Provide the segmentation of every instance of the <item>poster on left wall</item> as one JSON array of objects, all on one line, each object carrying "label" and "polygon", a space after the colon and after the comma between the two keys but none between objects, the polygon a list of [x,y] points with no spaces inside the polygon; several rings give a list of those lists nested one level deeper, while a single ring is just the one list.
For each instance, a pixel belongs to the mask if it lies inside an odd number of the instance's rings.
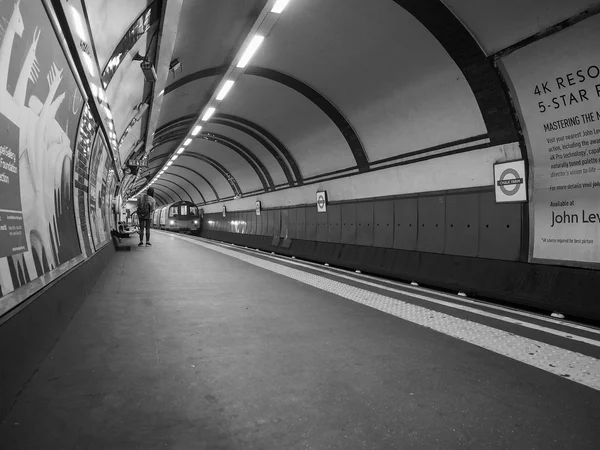
[{"label": "poster on left wall", "polygon": [[110,241],[110,230],[115,228],[114,221],[111,221],[111,205],[116,183],[115,173],[112,167],[112,160],[109,155],[107,143],[101,133],[97,133],[92,150],[89,177],[89,214],[92,239],[96,250],[100,249]]},{"label": "poster on left wall", "polygon": [[41,1],[3,0],[0,4],[0,313],[4,310],[2,300],[8,294],[57,268],[81,254],[76,227],[72,194],[72,169],[73,149],[83,105],[82,95],[43,5]]}]

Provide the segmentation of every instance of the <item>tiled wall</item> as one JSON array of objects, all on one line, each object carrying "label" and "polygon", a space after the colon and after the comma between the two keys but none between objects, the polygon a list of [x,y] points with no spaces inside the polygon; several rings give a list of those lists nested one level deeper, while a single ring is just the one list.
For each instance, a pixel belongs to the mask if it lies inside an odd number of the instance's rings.
[{"label": "tiled wall", "polygon": [[281,239],[302,240],[407,250],[423,252],[517,261],[521,255],[522,209],[521,204],[496,204],[492,190],[484,189],[459,193],[423,194],[378,200],[348,202],[328,205],[326,213],[317,213],[316,205],[302,206],[262,211],[259,217],[254,211],[227,212],[226,218],[219,214],[205,214],[203,228],[207,231],[219,231],[266,236],[277,236]]},{"label": "tiled wall", "polygon": [[327,206],[327,213],[317,213],[315,205],[263,210],[258,217],[254,211],[228,211],[226,217],[216,213],[205,214],[201,236],[208,238],[346,268],[449,290],[453,292],[464,291],[471,296],[529,306],[588,319],[600,320],[600,303],[591,295],[600,285],[600,271],[527,263],[527,219],[520,204],[496,204],[491,187],[477,190],[454,191],[332,204]]}]

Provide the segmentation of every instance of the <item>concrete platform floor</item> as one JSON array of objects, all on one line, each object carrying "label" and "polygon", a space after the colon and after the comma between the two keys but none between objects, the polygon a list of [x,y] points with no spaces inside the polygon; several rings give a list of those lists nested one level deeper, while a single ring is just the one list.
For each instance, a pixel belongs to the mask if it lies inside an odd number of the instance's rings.
[{"label": "concrete platform floor", "polygon": [[600,449],[600,391],[589,387],[256,266],[171,235],[153,232],[151,248],[133,248],[131,253],[118,254],[0,427],[0,446],[3,450],[32,449],[146,449],[559,449]]}]

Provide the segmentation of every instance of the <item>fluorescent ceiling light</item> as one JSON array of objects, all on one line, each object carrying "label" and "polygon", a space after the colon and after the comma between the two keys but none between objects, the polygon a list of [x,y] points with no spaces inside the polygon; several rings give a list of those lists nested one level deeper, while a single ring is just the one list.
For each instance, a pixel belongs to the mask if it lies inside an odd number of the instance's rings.
[{"label": "fluorescent ceiling light", "polygon": [[271,11],[271,12],[279,14],[283,11],[289,2],[289,0],[277,0]]},{"label": "fluorescent ceiling light", "polygon": [[201,130],[203,128],[199,125],[195,127],[191,134],[193,135],[191,136],[197,136]]},{"label": "fluorescent ceiling light", "polygon": [[177,152],[177,154],[179,154],[183,153],[185,149],[184,148],[180,148]]},{"label": "fluorescent ceiling light", "polygon": [[104,107],[107,117],[111,119],[112,119],[112,114],[110,110],[107,106]]},{"label": "fluorescent ceiling light", "polygon": [[80,38],[85,42],[87,42],[86,38],[86,34],[84,30],[83,24],[81,20],[81,18],[77,10],[72,6],[71,7],[71,11],[75,24],[75,28]]},{"label": "fluorescent ceiling light", "polygon": [[214,107],[210,107],[206,112],[203,117],[202,120],[205,121],[209,120],[212,115],[215,111],[215,109]]},{"label": "fluorescent ceiling light", "polygon": [[193,139],[189,138],[184,141],[183,146],[186,146],[190,144],[192,140]]},{"label": "fluorescent ceiling light", "polygon": [[263,41],[264,37],[257,34],[251,41],[247,48],[243,54],[237,65],[238,68],[244,68],[257,50]]},{"label": "fluorescent ceiling light", "polygon": [[92,91],[92,93],[94,97],[98,97],[99,92],[98,88],[94,83],[90,83],[90,87]]},{"label": "fluorescent ceiling light", "polygon": [[165,89],[161,90],[159,94],[158,95],[158,96],[162,96],[164,94],[164,90]]},{"label": "fluorescent ceiling light", "polygon": [[232,87],[235,81],[231,80],[227,80],[221,89],[216,98],[218,101],[223,100]]},{"label": "fluorescent ceiling light", "polygon": [[172,161],[168,161],[166,165],[169,166],[173,165],[172,164]]},{"label": "fluorescent ceiling light", "polygon": [[178,155],[176,154],[174,154],[171,159],[171,161],[175,161],[178,157]]}]

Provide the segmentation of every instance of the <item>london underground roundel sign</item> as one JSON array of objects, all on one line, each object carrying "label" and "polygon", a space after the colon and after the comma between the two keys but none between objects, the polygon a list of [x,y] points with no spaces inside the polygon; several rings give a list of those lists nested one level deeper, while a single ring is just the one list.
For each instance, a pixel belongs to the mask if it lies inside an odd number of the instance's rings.
[{"label": "london underground roundel sign", "polygon": [[527,201],[527,189],[525,167],[524,159],[500,163],[494,165],[494,183],[496,203],[519,202],[523,202]]},{"label": "london underground roundel sign", "polygon": [[318,191],[316,195],[317,211],[318,212],[326,212],[326,192],[324,191]]}]

